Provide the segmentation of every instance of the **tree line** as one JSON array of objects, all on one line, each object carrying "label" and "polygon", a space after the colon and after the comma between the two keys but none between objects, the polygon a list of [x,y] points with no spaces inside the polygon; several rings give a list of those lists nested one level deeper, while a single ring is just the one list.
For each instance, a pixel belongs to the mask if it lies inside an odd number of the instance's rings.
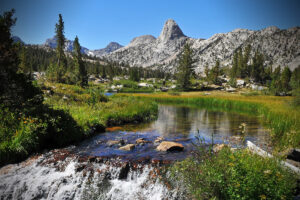
[{"label": "tree line", "polygon": [[220,61],[216,60],[214,66],[210,68],[207,64],[204,68],[204,78],[195,74],[195,68],[194,63],[197,61],[193,59],[194,53],[189,43],[186,43],[180,56],[179,57],[178,65],[176,74],[179,87],[184,90],[189,90],[191,87],[191,80],[192,78],[204,80],[211,84],[221,85],[224,80],[220,77],[223,75],[230,77],[229,84],[234,87],[236,86],[236,79],[244,79],[246,82],[258,84],[268,87],[271,94],[278,95],[286,95],[291,94],[296,96],[300,96],[300,65],[292,72],[287,65],[282,69],[280,65],[273,70],[272,65],[266,65],[265,59],[263,54],[256,49],[251,57],[251,52],[252,50],[251,45],[247,45],[244,49],[240,48],[235,51],[233,55],[231,67],[221,67]]},{"label": "tree line", "polygon": [[36,45],[26,45],[18,44],[18,54],[20,58],[20,70],[25,73],[30,74],[35,71],[42,71],[46,72],[47,78],[49,81],[72,84],[79,84],[84,87],[87,86],[88,74],[100,75],[102,78],[106,78],[111,80],[116,76],[130,76],[132,80],[140,80],[140,78],[163,78],[169,76],[170,74],[160,69],[153,69],[138,67],[132,67],[127,64],[120,63],[104,60],[102,61],[97,58],[82,54],[80,51],[81,47],[77,36],[75,37],[73,45],[74,48],[71,56],[64,52],[65,43],[66,39],[64,33],[64,22],[60,13],[58,22],[55,26],[55,36],[57,39],[57,45],[55,51],[51,49],[43,49]]}]

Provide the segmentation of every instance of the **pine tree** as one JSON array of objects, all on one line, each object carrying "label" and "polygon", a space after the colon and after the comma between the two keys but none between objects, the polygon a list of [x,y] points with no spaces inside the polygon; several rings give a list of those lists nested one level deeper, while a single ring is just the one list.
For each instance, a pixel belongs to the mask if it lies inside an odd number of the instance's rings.
[{"label": "pine tree", "polygon": [[191,84],[191,78],[194,73],[194,68],[193,63],[194,65],[195,61],[193,58],[193,51],[189,43],[186,43],[184,46],[183,52],[180,57],[179,60],[179,64],[177,70],[177,80],[180,88],[184,89],[185,90],[189,89]]},{"label": "pine tree", "polygon": [[219,84],[221,83],[219,79],[220,74],[221,76],[220,61],[218,60],[217,59],[215,65],[211,70],[209,76],[210,83],[211,81],[214,84]]},{"label": "pine tree", "polygon": [[291,77],[290,84],[290,85],[292,89],[292,95],[295,96],[294,103],[297,107],[298,106],[300,105],[300,65],[295,69],[294,70]]},{"label": "pine tree", "polygon": [[80,46],[78,37],[76,36],[73,44],[74,48],[73,59],[74,59],[75,71],[77,82],[79,82],[82,88],[88,85],[88,83],[87,72],[84,64],[82,59],[81,50],[81,46]]},{"label": "pine tree", "polygon": [[264,59],[263,54],[259,53],[261,52],[256,51],[254,57],[252,58],[251,73],[250,73],[252,80],[253,78],[255,82],[264,83],[266,75],[265,73],[264,64]]},{"label": "pine tree", "polygon": [[230,77],[231,79],[235,79],[237,77],[238,73],[238,54],[236,51],[233,56],[232,65],[232,67],[230,71]]},{"label": "pine tree", "polygon": [[208,66],[206,63],[204,71],[206,81],[208,81],[209,77],[209,71],[210,71]]},{"label": "pine tree", "polygon": [[17,47],[13,43],[11,36],[11,28],[15,23],[17,19],[13,18],[14,10],[9,11],[0,16],[0,78],[0,106],[3,106],[14,112],[19,113],[19,111],[28,108],[41,104],[43,100],[43,98],[39,89],[33,86],[31,81],[28,76],[22,73],[17,73],[19,64],[19,61],[17,53]]},{"label": "pine tree", "polygon": [[56,70],[57,80],[59,82],[63,82],[63,77],[67,69],[67,61],[66,57],[64,53],[65,42],[66,40],[64,34],[64,24],[61,13],[60,15],[59,13],[59,20],[55,27],[56,27],[55,32],[56,32],[57,48],[56,46],[57,62],[57,72]]},{"label": "pine tree", "polygon": [[244,50],[244,53],[242,59],[243,59],[242,68],[242,74],[244,75],[241,75],[245,78],[246,77],[250,77],[250,65],[249,67],[248,63],[250,59],[251,47],[251,45],[247,45]]},{"label": "pine tree", "polygon": [[27,72],[31,73],[31,68],[30,70],[29,64],[27,58],[28,57],[26,49],[23,44],[21,47],[20,56],[19,54],[20,62],[19,66],[18,71],[22,73],[29,73]]},{"label": "pine tree", "polygon": [[281,92],[285,93],[286,95],[291,89],[291,88],[289,84],[290,83],[291,75],[292,75],[290,69],[286,66],[283,70],[281,74],[280,85],[281,83]]},{"label": "pine tree", "polygon": [[275,95],[279,95],[281,88],[280,89],[281,84],[280,83],[281,71],[281,67],[279,66],[276,68],[275,68],[274,72],[272,74],[272,79],[270,88],[271,92]]},{"label": "pine tree", "polygon": [[140,75],[139,71],[137,67],[134,67],[130,69],[130,80],[137,82],[141,81],[140,80]]},{"label": "pine tree", "polygon": [[238,54],[237,63],[237,67],[238,65],[237,70],[237,77],[242,78],[244,78],[243,67],[243,56],[242,49],[239,49],[237,53]]}]

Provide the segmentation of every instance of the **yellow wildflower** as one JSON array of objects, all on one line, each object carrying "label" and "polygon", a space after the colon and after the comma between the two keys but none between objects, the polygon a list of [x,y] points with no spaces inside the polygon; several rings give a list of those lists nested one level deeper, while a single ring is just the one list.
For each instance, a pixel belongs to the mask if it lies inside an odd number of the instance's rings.
[{"label": "yellow wildflower", "polygon": [[261,200],[265,200],[267,197],[263,194],[259,196]]}]

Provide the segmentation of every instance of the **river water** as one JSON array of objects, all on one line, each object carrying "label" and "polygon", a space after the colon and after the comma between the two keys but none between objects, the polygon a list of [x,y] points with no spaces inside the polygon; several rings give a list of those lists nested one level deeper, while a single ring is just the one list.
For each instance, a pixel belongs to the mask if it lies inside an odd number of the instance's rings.
[{"label": "river water", "polygon": [[[164,171],[164,167],[169,165],[173,162],[192,156],[195,149],[195,145],[199,140],[195,137],[200,137],[203,143],[228,143],[234,147],[243,147],[247,139],[261,146],[267,139],[268,132],[260,123],[258,118],[227,112],[212,111],[198,108],[169,105],[160,105],[157,119],[149,123],[108,128],[106,132],[98,134],[91,138],[81,142],[79,145],[50,151],[34,156],[20,163],[5,166],[0,169],[0,199],[90,199],[117,200],[150,199],[154,200],[165,199],[186,199],[183,191],[178,189],[181,182],[169,184],[167,180],[168,172]],[[154,142],[159,136],[164,141],[173,141],[184,145],[184,151],[168,152],[156,151],[159,142]],[[128,144],[135,144],[137,139],[142,139],[148,143],[137,144],[133,150],[128,151],[120,150],[120,146]],[[110,144],[110,141],[121,141],[126,144]]]}]

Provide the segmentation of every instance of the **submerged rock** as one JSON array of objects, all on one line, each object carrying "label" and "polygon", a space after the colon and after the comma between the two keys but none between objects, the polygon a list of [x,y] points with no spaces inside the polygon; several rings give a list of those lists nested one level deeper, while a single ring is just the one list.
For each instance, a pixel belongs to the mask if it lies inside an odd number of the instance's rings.
[{"label": "submerged rock", "polygon": [[111,147],[111,146],[118,145],[124,145],[125,143],[123,139],[119,140],[108,140],[106,144]]},{"label": "submerged rock", "polygon": [[119,148],[121,150],[130,151],[134,149],[135,148],[135,144],[128,144]]},{"label": "submerged rock", "polygon": [[181,151],[185,148],[184,147],[182,144],[174,142],[166,141],[162,141],[164,142],[161,142],[159,146],[156,149],[156,150],[161,151]]},{"label": "submerged rock", "polygon": [[150,141],[148,141],[143,138],[138,138],[136,141],[137,145],[138,144],[150,143]]},{"label": "submerged rock", "polygon": [[157,143],[161,142],[161,141],[165,139],[162,137],[157,137],[154,142]]}]

